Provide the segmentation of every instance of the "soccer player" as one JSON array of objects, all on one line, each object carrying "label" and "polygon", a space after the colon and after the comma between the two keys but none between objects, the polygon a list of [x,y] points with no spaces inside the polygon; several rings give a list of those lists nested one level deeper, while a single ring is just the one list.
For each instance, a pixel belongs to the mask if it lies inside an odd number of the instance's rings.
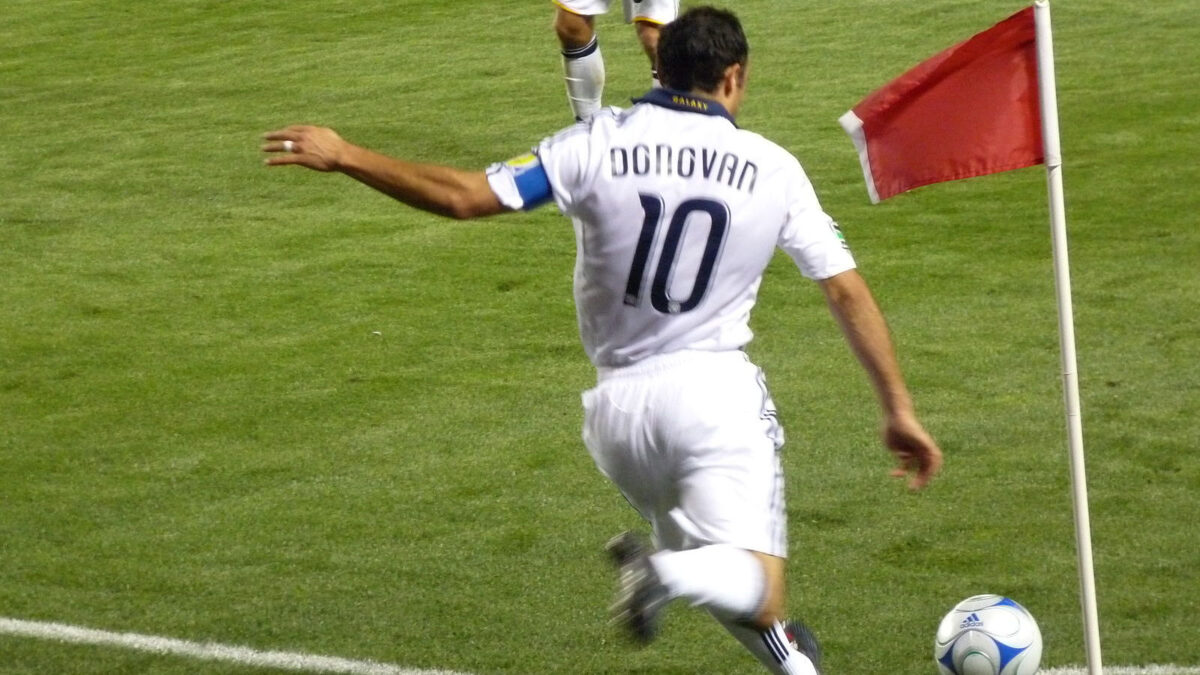
[{"label": "soccer player", "polygon": [[[554,28],[562,48],[564,75],[569,103],[576,120],[582,120],[600,109],[605,79],[605,68],[595,29],[594,16],[608,12],[611,0],[554,0],[556,7]],[[678,14],[679,0],[623,0],[625,22],[634,24],[637,35],[650,61],[652,79],[657,87],[659,81],[656,66],[656,49],[661,27],[673,20]]]},{"label": "soccer player", "polygon": [[885,322],[834,221],[822,209],[800,163],[782,148],[733,124],[745,96],[749,48],[740,24],[732,13],[703,6],[687,12],[663,29],[657,55],[664,88],[654,89],[628,109],[608,108],[540,142],[531,153],[477,172],[395,159],[352,145],[328,128],[295,125],[265,134],[269,165],[342,172],[413,207],[457,218],[476,218],[553,203],[573,221],[577,240],[575,286],[578,324],[585,351],[598,371],[597,386],[583,393],[585,443],[598,467],[652,526],[654,547],[627,533],[608,543],[619,572],[614,617],[644,643],[655,637],[659,610],[675,598],[706,609],[774,674],[818,674],[820,648],[804,625],[786,622],[785,561],[788,552],[780,453],[784,437],[762,373],[743,350],[752,337],[747,323],[765,268],[777,247],[792,257],[802,274],[818,283],[843,334],[869,376],[883,412],[882,440],[898,463],[892,475],[909,477],[910,488],[923,488],[941,467],[941,451],[917,419]]}]

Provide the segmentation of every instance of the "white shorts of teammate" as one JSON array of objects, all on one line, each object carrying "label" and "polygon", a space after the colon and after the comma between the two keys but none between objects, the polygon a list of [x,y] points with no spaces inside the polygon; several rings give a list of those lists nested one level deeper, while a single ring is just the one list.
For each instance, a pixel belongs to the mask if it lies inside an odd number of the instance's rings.
[{"label": "white shorts of teammate", "polygon": [[596,387],[582,393],[585,413],[583,438],[597,466],[651,525],[659,549],[685,550],[711,544],[726,544],[779,557],[787,556],[784,484],[778,453],[784,438],[761,371],[742,351],[714,352],[687,351],[664,354],[624,368],[602,370]]},{"label": "white shorts of teammate", "polygon": [[[624,16],[625,22],[643,21],[661,25],[665,25],[677,18],[679,10],[679,0],[623,0]],[[565,10],[574,14],[585,16],[593,16],[607,13],[612,0],[554,0],[555,4]]]}]

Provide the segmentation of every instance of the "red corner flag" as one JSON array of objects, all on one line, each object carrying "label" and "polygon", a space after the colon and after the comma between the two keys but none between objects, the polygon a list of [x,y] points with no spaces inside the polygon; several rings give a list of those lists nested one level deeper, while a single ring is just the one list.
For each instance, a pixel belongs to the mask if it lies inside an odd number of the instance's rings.
[{"label": "red corner flag", "polygon": [[867,97],[839,120],[858,150],[871,201],[875,203],[919,186],[1032,166],[1044,161],[1038,94],[1036,37],[1033,7],[1028,7],[981,33],[926,60]]}]

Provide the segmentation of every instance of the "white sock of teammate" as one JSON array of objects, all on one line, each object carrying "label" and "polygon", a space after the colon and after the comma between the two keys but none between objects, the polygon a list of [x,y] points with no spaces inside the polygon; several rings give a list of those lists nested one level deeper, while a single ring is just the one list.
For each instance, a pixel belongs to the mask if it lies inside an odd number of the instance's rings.
[{"label": "white sock of teammate", "polygon": [[585,119],[601,107],[601,99],[605,82],[605,68],[597,37],[593,36],[592,40],[583,47],[563,50],[564,77],[566,85],[568,101],[576,119]]},{"label": "white sock of teammate", "polygon": [[719,615],[741,618],[752,617],[759,611],[763,603],[766,583],[762,565],[754,555],[747,551],[730,545],[710,545],[694,549],[679,551],[664,550],[652,555],[650,560],[670,598],[682,598]]},{"label": "white sock of teammate", "polygon": [[786,635],[784,625],[777,623],[765,631],[722,618],[719,614],[713,616],[736,638],[774,675],[819,675],[810,658],[792,648]]}]

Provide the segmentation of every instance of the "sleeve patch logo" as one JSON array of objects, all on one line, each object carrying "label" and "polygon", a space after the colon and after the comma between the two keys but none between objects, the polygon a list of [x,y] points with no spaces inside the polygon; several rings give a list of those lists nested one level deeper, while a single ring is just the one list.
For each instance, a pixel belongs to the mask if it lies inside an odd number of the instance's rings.
[{"label": "sleeve patch logo", "polygon": [[519,175],[540,165],[540,161],[537,155],[531,152],[508,160],[504,163],[512,168],[515,174]]},{"label": "sleeve patch logo", "polygon": [[841,244],[843,249],[850,250],[843,233],[840,228],[836,222],[830,221],[830,227]]}]

